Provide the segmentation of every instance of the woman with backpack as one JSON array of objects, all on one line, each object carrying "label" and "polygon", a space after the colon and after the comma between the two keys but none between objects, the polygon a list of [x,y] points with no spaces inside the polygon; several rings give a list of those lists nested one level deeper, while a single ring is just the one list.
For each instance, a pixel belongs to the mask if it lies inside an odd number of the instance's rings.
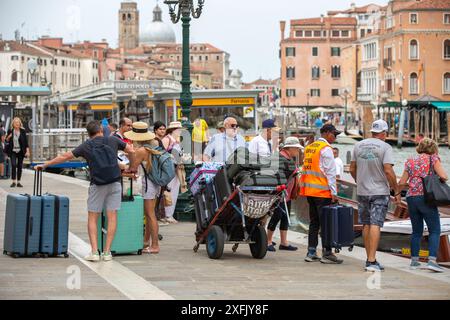
[{"label": "woman with backpack", "polygon": [[186,180],[182,178],[183,174],[184,168],[182,160],[183,154],[183,149],[180,143],[181,131],[183,127],[182,126],[181,122],[172,122],[166,130],[167,134],[162,140],[165,150],[173,156],[175,163],[175,167],[177,174],[167,187],[171,193],[172,201],[172,206],[166,208],[166,222],[174,224],[179,222],[173,217],[175,210],[177,201],[181,186],[183,192],[187,189]]},{"label": "woman with backpack", "polygon": [[133,124],[133,130],[124,134],[126,138],[132,140],[135,144],[135,160],[129,170],[129,171],[134,173],[138,172],[139,167],[143,167],[144,175],[142,185],[142,194],[144,201],[144,206],[146,221],[143,253],[158,254],[160,251],[158,235],[159,233],[159,227],[155,212],[156,203],[161,191],[161,187],[151,181],[148,175],[152,170],[153,156],[162,154],[161,152],[156,150],[159,146],[159,144],[155,134],[148,131],[148,125],[143,122],[138,122]]}]

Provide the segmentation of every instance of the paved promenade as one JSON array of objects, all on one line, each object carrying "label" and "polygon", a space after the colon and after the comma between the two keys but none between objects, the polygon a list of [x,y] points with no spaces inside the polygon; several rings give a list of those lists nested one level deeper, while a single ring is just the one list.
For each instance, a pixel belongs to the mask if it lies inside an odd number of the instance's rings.
[{"label": "paved promenade", "polygon": [[[435,274],[425,270],[409,271],[409,260],[381,253],[378,258],[387,267],[383,274],[364,273],[363,268],[365,258],[363,248],[357,248],[352,252],[343,251],[342,255],[345,261],[342,265],[323,265],[319,263],[309,264],[303,261],[306,251],[306,236],[298,233],[290,232],[289,239],[300,247],[299,252],[269,252],[264,260],[253,260],[248,246],[241,246],[235,254],[227,246],[222,260],[215,261],[208,259],[205,247],[201,246],[198,253],[193,253],[195,224],[187,223],[161,227],[160,232],[164,237],[159,255],[128,256],[116,257],[112,263],[86,263],[81,259],[89,250],[86,226],[87,222],[86,203],[88,183],[67,177],[44,174],[44,192],[68,195],[71,199],[70,234],[70,258],[30,259],[16,259],[6,256],[0,256],[0,299],[188,299],[197,300],[270,299],[450,299],[450,269],[443,274]],[[0,180],[0,245],[2,252],[6,196],[8,192],[32,192],[33,173],[26,170],[23,181],[24,190],[9,189],[10,181]]]}]

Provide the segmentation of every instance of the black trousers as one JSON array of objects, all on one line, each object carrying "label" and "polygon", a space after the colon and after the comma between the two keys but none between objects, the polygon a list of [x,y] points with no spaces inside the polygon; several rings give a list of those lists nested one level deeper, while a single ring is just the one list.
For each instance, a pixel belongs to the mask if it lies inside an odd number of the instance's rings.
[{"label": "black trousers", "polygon": [[291,201],[287,202],[288,211],[287,213],[285,212],[286,208],[285,209],[284,201],[283,201],[278,204],[278,205],[273,214],[267,228],[271,231],[275,231],[278,224],[281,220],[280,226],[280,230],[283,231],[287,231],[289,228],[289,222],[287,214],[289,214],[291,206]]},{"label": "black trousers", "polygon": [[[320,218],[321,211],[323,207],[327,206],[332,204],[332,198],[327,198],[307,197],[309,205],[309,210],[310,220],[308,242],[308,249],[311,250],[317,248],[318,244],[318,238],[321,225]],[[331,248],[327,247],[323,247],[324,251],[330,252]]]},{"label": "black trousers", "polygon": [[12,152],[11,157],[11,165],[12,169],[11,178],[12,180],[16,180],[20,181],[22,176],[23,163],[24,157],[25,156],[20,153],[18,153]]}]

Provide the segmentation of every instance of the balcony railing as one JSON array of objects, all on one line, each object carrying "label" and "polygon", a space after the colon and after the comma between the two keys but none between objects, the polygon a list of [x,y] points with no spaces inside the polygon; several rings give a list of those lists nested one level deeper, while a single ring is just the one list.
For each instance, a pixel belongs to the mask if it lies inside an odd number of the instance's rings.
[{"label": "balcony railing", "polygon": [[383,64],[384,68],[390,68],[392,65],[392,60],[390,59],[383,59]]},{"label": "balcony railing", "polygon": [[358,101],[365,102],[375,101],[377,97],[377,95],[372,93],[366,93],[360,92],[362,93],[358,93],[357,96]]}]

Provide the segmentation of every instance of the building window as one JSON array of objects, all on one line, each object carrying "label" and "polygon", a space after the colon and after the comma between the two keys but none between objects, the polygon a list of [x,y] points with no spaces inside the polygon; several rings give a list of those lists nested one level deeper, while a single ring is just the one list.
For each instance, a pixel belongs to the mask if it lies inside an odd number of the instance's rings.
[{"label": "building window", "polygon": [[333,30],[332,33],[332,37],[340,37],[340,31],[338,30]]},{"label": "building window", "polygon": [[416,13],[410,13],[410,24],[418,24],[418,14]]},{"label": "building window", "polygon": [[450,24],[450,13],[445,13],[444,15],[444,19],[442,20],[444,20],[444,24]]},{"label": "building window", "polygon": [[295,78],[295,67],[287,67],[286,71],[287,75],[288,80],[289,79],[291,79]]},{"label": "building window", "polygon": [[18,73],[17,71],[13,71],[13,72],[11,76],[11,81],[13,82],[17,82],[18,80]]},{"label": "building window", "polygon": [[220,56],[216,56],[216,60],[219,61],[220,60]]},{"label": "building window", "polygon": [[325,30],[322,31],[322,35],[325,39],[327,36],[327,31]]},{"label": "building window", "polygon": [[418,77],[417,73],[411,73],[410,77],[410,81],[409,86],[410,93],[411,95],[415,94],[414,95],[419,93],[418,90]]},{"label": "building window", "polygon": [[321,35],[321,31],[320,30],[316,30],[315,32],[314,30],[314,37],[319,37],[320,39]]},{"label": "building window", "polygon": [[365,37],[365,29],[361,29],[360,32],[360,36],[361,38]]},{"label": "building window", "polygon": [[448,72],[444,74],[444,94],[450,94],[450,72]]},{"label": "building window", "polygon": [[418,41],[416,40],[411,40],[410,43],[410,60],[415,60],[419,59],[419,48]]},{"label": "building window", "polygon": [[286,50],[286,56],[290,56],[295,57],[296,55],[296,48],[294,47],[287,47]]},{"label": "building window", "polygon": [[205,56],[205,60],[208,61],[208,56]]},{"label": "building window", "polygon": [[286,92],[286,96],[289,97],[295,97],[296,95],[296,89],[287,89]]},{"label": "building window", "polygon": [[341,77],[341,67],[339,66],[333,66],[332,69],[332,78],[335,78],[336,79]]},{"label": "building window", "polygon": [[303,30],[298,30],[295,32],[295,36],[298,37],[303,37]]},{"label": "building window", "polygon": [[18,61],[19,60],[19,56],[14,56],[16,55],[12,56],[11,57],[11,61]]},{"label": "building window", "polygon": [[332,89],[332,96],[335,97],[339,96],[339,89]]},{"label": "building window", "polygon": [[199,61],[202,61],[202,56],[199,56]]},{"label": "building window", "polygon": [[450,39],[448,39],[444,41],[444,59],[450,59]]},{"label": "building window", "polygon": [[311,97],[320,97],[320,89],[311,89],[310,92]]},{"label": "building window", "polygon": [[332,47],[331,50],[331,56],[338,56],[339,58],[340,54],[340,47]]},{"label": "building window", "polygon": [[310,30],[306,30],[305,33],[305,37],[312,37],[312,31]]},{"label": "building window", "polygon": [[350,33],[349,30],[342,30],[341,33],[341,37],[350,37]]},{"label": "building window", "polygon": [[313,47],[312,50],[312,56],[318,56],[318,50],[319,52],[318,47]]},{"label": "building window", "polygon": [[312,79],[319,79],[320,77],[320,67],[316,66],[315,66],[313,67],[312,68]]}]

